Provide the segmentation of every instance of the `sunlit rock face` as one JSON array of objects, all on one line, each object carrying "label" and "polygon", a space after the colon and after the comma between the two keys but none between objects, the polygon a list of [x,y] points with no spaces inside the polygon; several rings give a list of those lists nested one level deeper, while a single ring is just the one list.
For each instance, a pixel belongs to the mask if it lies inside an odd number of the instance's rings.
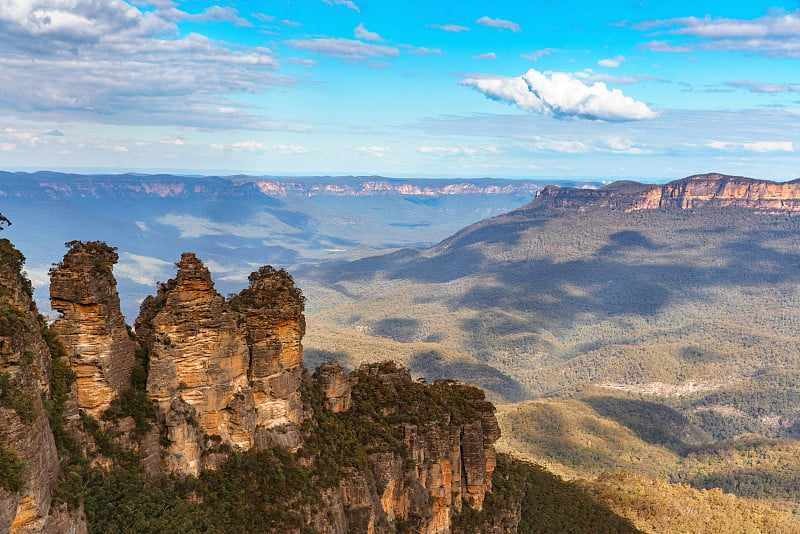
[{"label": "sunlit rock face", "polygon": [[800,212],[800,182],[795,181],[782,183],[712,173],[693,176],[662,185],[631,182],[616,182],[599,189],[581,189],[552,186],[547,186],[529,207],[568,207],[572,208],[593,207],[602,207],[632,211],[660,209],[694,209],[704,207],[726,208],[730,207],[749,209],[763,213],[789,213]]},{"label": "sunlit rock face", "polygon": [[176,473],[196,475],[203,468],[214,467],[227,457],[226,451],[244,451],[256,446],[276,445],[295,449],[301,441],[296,426],[302,419],[300,384],[303,371],[301,338],[305,331],[301,297],[288,274],[264,267],[249,277],[252,285],[228,303],[215,289],[208,270],[194,254],[184,252],[179,263],[177,277],[162,285],[156,297],[148,297],[143,303],[135,328],[149,352],[148,395],[156,401],[167,430],[169,468]]},{"label": "sunlit rock face", "polygon": [[115,249],[99,242],[74,242],[61,263],[52,270],[50,287],[51,307],[62,315],[53,325],[68,353],[70,366],[76,376],[77,398],[78,407],[94,417],[102,413],[119,394],[131,387],[131,372],[135,364],[136,343],[129,336],[125,322],[120,310],[120,303],[112,270],[118,259]]}]

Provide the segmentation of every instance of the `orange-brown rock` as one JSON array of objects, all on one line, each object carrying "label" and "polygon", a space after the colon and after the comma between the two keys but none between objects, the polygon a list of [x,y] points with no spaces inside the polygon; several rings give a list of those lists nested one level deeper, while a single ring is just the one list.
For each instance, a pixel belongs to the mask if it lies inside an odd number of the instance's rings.
[{"label": "orange-brown rock", "polygon": [[544,206],[581,208],[596,207],[633,211],[659,209],[693,209],[705,207],[750,209],[761,213],[791,213],[800,212],[800,182],[796,181],[780,183],[743,177],[710,173],[701,175],[696,175],[664,184],[644,184],[626,181],[613,183],[598,189],[582,189],[552,186],[545,187],[529,207],[540,207]]},{"label": "orange-brown rock", "polygon": [[[486,401],[475,399],[469,402],[476,415],[471,420],[455,422],[448,417],[421,425],[404,423],[398,428],[414,466],[410,468],[404,459],[393,453],[375,453],[370,456],[380,505],[389,522],[393,524],[401,522],[417,532],[428,534],[443,534],[451,532],[451,519],[466,505],[478,510],[482,509],[486,492],[491,490],[491,477],[495,467],[495,454],[494,443],[500,436],[493,406]],[[383,364],[369,364],[361,367],[352,374],[351,380],[363,380],[365,376],[376,379],[384,386],[381,394],[386,395],[393,390],[398,392],[398,401],[413,382],[406,368]],[[398,412],[409,408],[399,402],[387,409]],[[436,387],[458,387],[457,382],[451,385],[441,384]]]},{"label": "orange-brown rock", "polygon": [[[0,375],[3,379],[0,388],[0,446],[7,458],[14,455],[19,465],[19,488],[0,487],[0,532],[19,533],[86,533],[86,524],[80,512],[69,512],[53,503],[53,494],[60,471],[60,464],[54,439],[42,401],[50,397],[52,362],[49,351],[40,333],[39,313],[31,296],[30,282],[22,276],[21,269],[24,257],[4,238],[0,243]],[[14,468],[5,465],[6,474]]]},{"label": "orange-brown rock", "polygon": [[145,299],[135,329],[151,354],[146,393],[157,402],[161,419],[166,426],[169,444],[167,462],[170,470],[183,474],[196,474],[205,467],[213,467],[226,458],[222,450],[246,451],[253,447],[280,446],[294,449],[301,443],[297,426],[304,416],[299,386],[304,372],[301,340],[305,328],[302,297],[286,273],[266,266],[250,276],[250,287],[228,302],[215,290],[208,271],[193,253],[183,253],[176,278],[162,285],[157,296]]},{"label": "orange-brown rock", "polygon": [[50,295],[52,308],[62,314],[53,326],[68,352],[70,367],[76,376],[77,398],[78,407],[96,417],[106,409],[114,398],[131,387],[130,378],[135,362],[136,344],[130,339],[125,322],[120,310],[120,303],[112,270],[119,257],[113,248],[101,242],[73,242],[62,262],[51,271]]},{"label": "orange-brown rock", "polygon": [[318,386],[325,396],[326,408],[334,413],[344,412],[350,410],[351,402],[352,382],[338,362],[331,360],[322,364],[315,372],[314,378]]},{"label": "orange-brown rock", "polygon": [[155,400],[167,429],[168,447],[167,463],[171,470],[183,474],[197,475],[202,468],[209,467],[204,457],[206,436],[239,451],[252,448],[254,422],[253,395],[247,379],[249,355],[244,332],[227,302],[215,290],[208,271],[193,253],[183,253],[176,278],[162,285],[156,297],[148,297],[142,305],[142,312],[136,323],[136,331],[149,351],[148,396]]},{"label": "orange-brown rock", "polygon": [[300,444],[300,435],[297,429],[303,418],[303,410],[300,388],[302,376],[306,372],[302,362],[303,351],[301,341],[305,331],[305,320],[303,315],[304,299],[286,271],[264,266],[249,276],[250,286],[231,299],[231,307],[239,316],[244,328],[250,359],[248,378],[253,391],[255,407],[256,442],[259,447],[273,445],[294,448]]}]

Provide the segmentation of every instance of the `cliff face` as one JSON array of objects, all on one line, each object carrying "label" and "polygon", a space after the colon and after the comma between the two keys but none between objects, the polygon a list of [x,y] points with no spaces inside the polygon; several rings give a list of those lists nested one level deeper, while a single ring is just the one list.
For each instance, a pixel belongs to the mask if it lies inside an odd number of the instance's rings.
[{"label": "cliff face", "polygon": [[[244,461],[268,467],[246,491],[283,492],[258,504],[257,513],[275,513],[278,531],[368,534],[406,532],[447,534],[464,509],[482,510],[496,464],[494,444],[500,434],[493,407],[476,387],[441,380],[430,386],[413,380],[409,371],[390,362],[363,366],[349,375],[335,362],[324,364],[312,378],[302,364],[303,298],[288,273],[265,266],[250,275],[248,288],[227,300],[216,292],[208,270],[192,253],[183,253],[176,276],[143,302],[135,330],[150,360],[146,379],[137,359],[137,341],[129,335],[121,315],[112,269],[118,255],[103,242],[75,243],[52,273],[51,300],[61,315],[52,328],[64,342],[66,357],[54,360],[42,329],[44,325],[32,300],[30,285],[21,273],[22,256],[5,240],[0,241],[0,532],[84,533],[87,529],[80,505],[82,492],[101,482],[85,512],[91,521],[126,497],[112,481],[110,494],[104,492],[102,479],[124,472],[159,478],[165,470],[181,475],[200,475],[205,468],[215,470],[222,479]],[[194,483],[181,508],[213,506],[220,488],[204,490],[205,474]],[[54,377],[68,365],[76,377],[72,386]],[[274,489],[261,479],[277,471]],[[157,507],[163,515],[175,501]],[[235,477],[225,483],[235,487],[240,481]],[[112,518],[126,510],[124,506],[111,513]],[[513,514],[502,524],[515,525]],[[111,497],[114,505],[97,505]],[[71,510],[59,498],[75,504]],[[248,476],[249,467],[235,476]],[[227,496],[222,510],[229,511]]]},{"label": "cliff face", "polygon": [[0,240],[0,456],[0,469],[0,532],[23,533],[81,533],[87,530],[80,512],[69,512],[65,505],[53,502],[60,471],[58,452],[43,403],[51,397],[52,360],[49,350],[40,333],[42,326],[36,306],[31,297],[30,284],[21,274],[23,256],[6,240]]},{"label": "cliff face", "polygon": [[662,185],[631,182],[616,182],[595,190],[547,186],[528,207],[588,208],[595,207],[631,211],[661,209],[693,209],[707,206],[722,208],[729,207],[744,208],[766,213],[789,213],[800,212],[800,183],[794,182],[779,183],[742,177],[736,177],[712,173],[693,176]]},{"label": "cliff face", "polygon": [[131,372],[134,366],[136,345],[130,338],[121,310],[112,268],[119,258],[114,249],[100,242],[74,242],[61,263],[51,271],[50,295],[52,308],[63,315],[53,325],[68,353],[71,369],[76,376],[77,398],[78,408],[95,417],[108,408],[111,401],[131,386]]},{"label": "cliff face", "polygon": [[[482,509],[486,492],[491,490],[491,479],[495,466],[494,443],[500,436],[493,405],[483,400],[482,392],[476,388],[452,382],[440,381],[430,387],[413,381],[408,370],[389,363],[363,365],[344,381],[335,364],[326,364],[315,373],[315,385],[325,396],[326,410],[342,414],[342,399],[352,397],[351,412],[343,419],[355,426],[374,425],[377,430],[367,447],[370,469],[345,478],[340,487],[340,499],[346,510],[347,533],[394,532],[404,529],[427,534],[451,533],[452,521],[466,505],[476,510]],[[385,436],[395,436],[395,442]]]},{"label": "cliff face", "polygon": [[264,268],[251,276],[251,286],[230,303],[215,291],[208,271],[192,253],[183,253],[176,278],[163,285],[155,297],[148,297],[136,322],[136,330],[149,354],[150,366],[147,381],[147,394],[157,403],[160,416],[166,426],[168,442],[168,464],[171,470],[183,474],[197,475],[201,469],[215,466],[226,458],[224,450],[245,451],[255,446],[263,447],[275,444],[294,449],[300,442],[296,426],[302,418],[302,406],[299,396],[300,379],[303,372],[300,340],[304,332],[304,322],[299,294],[285,275]]}]

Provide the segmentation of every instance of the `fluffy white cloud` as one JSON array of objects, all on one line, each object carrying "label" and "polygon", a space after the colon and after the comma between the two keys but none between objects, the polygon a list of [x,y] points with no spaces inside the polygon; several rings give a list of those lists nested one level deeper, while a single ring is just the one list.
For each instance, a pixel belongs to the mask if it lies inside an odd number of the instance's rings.
[{"label": "fluffy white cloud", "polygon": [[609,121],[635,121],[655,118],[658,115],[645,104],[625,95],[618,89],[609,90],[604,83],[598,82],[588,86],[572,74],[556,72],[547,74],[532,69],[520,77],[478,77],[463,79],[461,84],[475,89],[491,99],[514,105],[526,111],[563,118],[574,118]]},{"label": "fluffy white cloud", "polygon": [[298,49],[347,60],[363,60],[373,58],[390,56],[393,57],[399,55],[399,49],[395,47],[365,43],[361,41],[342,38],[316,38],[314,39],[301,39],[289,40],[284,43],[289,46]]},{"label": "fluffy white cloud", "polygon": [[487,16],[483,16],[476,21],[477,24],[500,29],[508,29],[516,33],[521,31],[520,25],[512,21],[500,19],[494,19]]},{"label": "fluffy white cloud", "polygon": [[[296,83],[294,78],[272,72],[279,65],[272,52],[264,47],[231,46],[195,33],[179,37],[175,20],[222,20],[245,25],[232,7],[212,6],[195,15],[178,10],[171,0],[156,1],[154,10],[142,11],[121,0],[10,0],[0,3],[0,101],[0,111],[40,119],[77,120],[129,124],[176,124],[209,128],[270,128],[270,121],[253,114],[246,106],[231,101],[224,95],[261,92],[271,87],[284,87]],[[283,128],[277,122],[272,127]]]},{"label": "fluffy white cloud", "polygon": [[482,60],[493,60],[497,59],[497,54],[493,52],[489,52],[487,53],[482,54],[474,56],[473,55],[473,59]]},{"label": "fluffy white cloud", "polygon": [[354,30],[354,36],[359,39],[370,41],[381,41],[385,40],[377,33],[367,30],[364,26],[362,22]]},{"label": "fluffy white cloud", "polygon": [[457,33],[461,32],[470,31],[470,28],[461,25],[453,24],[427,24],[426,27],[443,30],[444,31]]},{"label": "fluffy white cloud", "polygon": [[[700,39],[698,46],[707,49],[742,51],[750,51],[772,56],[800,57],[800,8],[793,11],[775,11],[765,16],[750,20],[715,17],[689,17],[646,21],[634,26],[642,30],[660,30],[672,35]],[[653,41],[659,45],[663,43],[665,47],[670,46],[662,41]]]},{"label": "fluffy white cloud", "polygon": [[708,147],[719,150],[741,150],[760,153],[771,152],[795,152],[794,143],[785,141],[764,141],[744,143],[718,141],[712,140],[707,145]]},{"label": "fluffy white cloud", "polygon": [[614,68],[619,66],[622,62],[626,60],[625,56],[619,55],[613,58],[602,59],[597,62],[601,66]]}]

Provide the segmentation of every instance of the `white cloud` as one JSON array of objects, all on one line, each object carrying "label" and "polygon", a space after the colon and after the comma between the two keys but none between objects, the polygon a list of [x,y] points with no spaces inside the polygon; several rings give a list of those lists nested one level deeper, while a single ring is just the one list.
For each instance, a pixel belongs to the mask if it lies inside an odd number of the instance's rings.
[{"label": "white cloud", "polygon": [[116,145],[112,147],[112,151],[117,152],[127,152],[129,151],[127,147],[122,145]]},{"label": "white cloud", "polygon": [[418,152],[427,155],[438,157],[452,157],[465,156],[469,157],[479,155],[500,154],[502,150],[494,146],[479,147],[458,145],[460,146],[450,146],[446,147],[438,146],[423,146],[418,148]]},{"label": "white cloud", "polygon": [[270,151],[278,153],[287,155],[296,154],[303,154],[309,152],[306,148],[300,145],[295,145],[277,144],[269,147]]},{"label": "white cloud", "polygon": [[727,85],[737,87],[741,87],[747,89],[751,92],[758,93],[768,93],[791,92],[800,92],[800,84],[778,84],[765,82],[737,80],[726,82]]},{"label": "white cloud", "polygon": [[8,142],[0,142],[0,151],[9,152],[14,151],[17,147],[18,146],[14,143]]},{"label": "white cloud", "polygon": [[415,55],[426,55],[430,54],[437,55],[442,55],[442,51],[438,48],[434,49],[423,47],[410,47],[408,50],[409,53]]},{"label": "white cloud", "polygon": [[136,226],[142,231],[145,232],[151,231],[150,230],[148,226],[145,222],[141,221],[135,221]]},{"label": "white cloud", "polygon": [[561,50],[552,48],[543,48],[545,49],[536,50],[532,52],[524,54],[520,54],[522,58],[534,61],[538,61],[542,57],[549,54],[561,52]]},{"label": "white cloud", "polygon": [[349,0],[322,0],[327,4],[333,6],[343,6],[353,10],[360,13],[360,8],[353,2]]},{"label": "white cloud", "polygon": [[455,24],[429,24],[425,27],[436,29],[439,29],[448,32],[452,32],[457,33],[461,32],[470,31],[470,28],[463,26]]},{"label": "white cloud", "polygon": [[[793,57],[800,57],[800,8],[789,12],[776,10],[765,16],[754,19],[738,19],[706,17],[690,17],[644,21],[634,28],[647,31],[657,29],[668,34],[699,39],[698,46],[704,49],[755,52],[770,56]],[[655,43],[668,45],[662,41],[653,41]]]},{"label": "white cloud", "polygon": [[694,46],[684,45],[674,45],[662,40],[660,41],[654,40],[638,45],[641,47],[651,51],[658,52],[681,53],[690,52],[694,50]]},{"label": "white cloud", "polygon": [[497,59],[497,55],[493,52],[489,52],[489,53],[480,54],[480,55],[473,56],[473,59],[482,60],[493,60]]},{"label": "white cloud", "polygon": [[634,121],[654,118],[658,115],[645,104],[625,95],[618,89],[609,90],[604,83],[598,82],[588,86],[572,74],[556,72],[547,75],[532,69],[525,74],[516,78],[500,77],[479,77],[463,79],[461,84],[475,89],[491,99],[514,105],[526,111],[562,118],[574,118],[609,121]]},{"label": "white cloud", "polygon": [[485,16],[483,16],[476,21],[476,23],[486,26],[501,29],[508,29],[516,33],[521,31],[520,25],[514,22],[507,20],[499,19],[495,19]]},{"label": "white cloud", "polygon": [[231,151],[242,153],[257,153],[265,151],[265,147],[262,143],[254,141],[242,141],[230,144],[212,144],[211,148],[218,150]]},{"label": "white cloud", "polygon": [[228,20],[241,24],[247,21],[235,19],[234,8],[211,7],[196,16],[177,10],[173,2],[166,0],[158,2],[155,10],[142,11],[121,0],[0,1],[0,104],[0,113],[11,113],[37,119],[54,119],[67,122],[75,120],[122,124],[170,124],[212,128],[283,128],[280,124],[255,115],[246,106],[229,100],[225,95],[262,92],[271,87],[285,87],[295,84],[297,79],[272,72],[279,64],[268,48],[227,45],[196,33],[180,36],[175,21],[193,17],[205,20]]},{"label": "white cloud", "polygon": [[729,142],[712,140],[707,143],[708,147],[719,150],[741,150],[760,153],[771,152],[795,152],[794,143],[785,141],[772,141],[746,142],[742,143],[736,142]]},{"label": "white cloud", "polygon": [[399,49],[395,47],[365,43],[361,41],[341,38],[317,38],[313,39],[299,39],[289,40],[284,43],[289,46],[298,49],[305,50],[324,55],[347,60],[363,60],[371,58],[384,57],[389,56],[393,57],[399,55]]},{"label": "white cloud", "polygon": [[359,39],[370,41],[384,41],[384,39],[377,33],[367,30],[364,26],[362,22],[354,30],[354,36]]},{"label": "white cloud", "polygon": [[172,262],[164,261],[157,258],[133,254],[128,252],[123,252],[120,256],[120,261],[114,268],[115,277],[128,279],[138,284],[151,286],[160,281],[166,281],[171,275],[175,265]]},{"label": "white cloud", "polygon": [[386,153],[390,151],[390,147],[382,146],[365,146],[356,148],[356,151],[361,154],[380,158],[384,157]]},{"label": "white cloud", "polygon": [[623,136],[609,136],[602,138],[588,139],[584,140],[566,139],[558,139],[536,136],[534,138],[533,148],[538,151],[563,153],[572,154],[595,153],[611,153],[616,154],[639,155],[648,154],[653,152]]},{"label": "white cloud", "polygon": [[625,56],[619,55],[613,58],[602,59],[597,62],[601,66],[613,68],[618,67],[622,62],[626,60]]}]

